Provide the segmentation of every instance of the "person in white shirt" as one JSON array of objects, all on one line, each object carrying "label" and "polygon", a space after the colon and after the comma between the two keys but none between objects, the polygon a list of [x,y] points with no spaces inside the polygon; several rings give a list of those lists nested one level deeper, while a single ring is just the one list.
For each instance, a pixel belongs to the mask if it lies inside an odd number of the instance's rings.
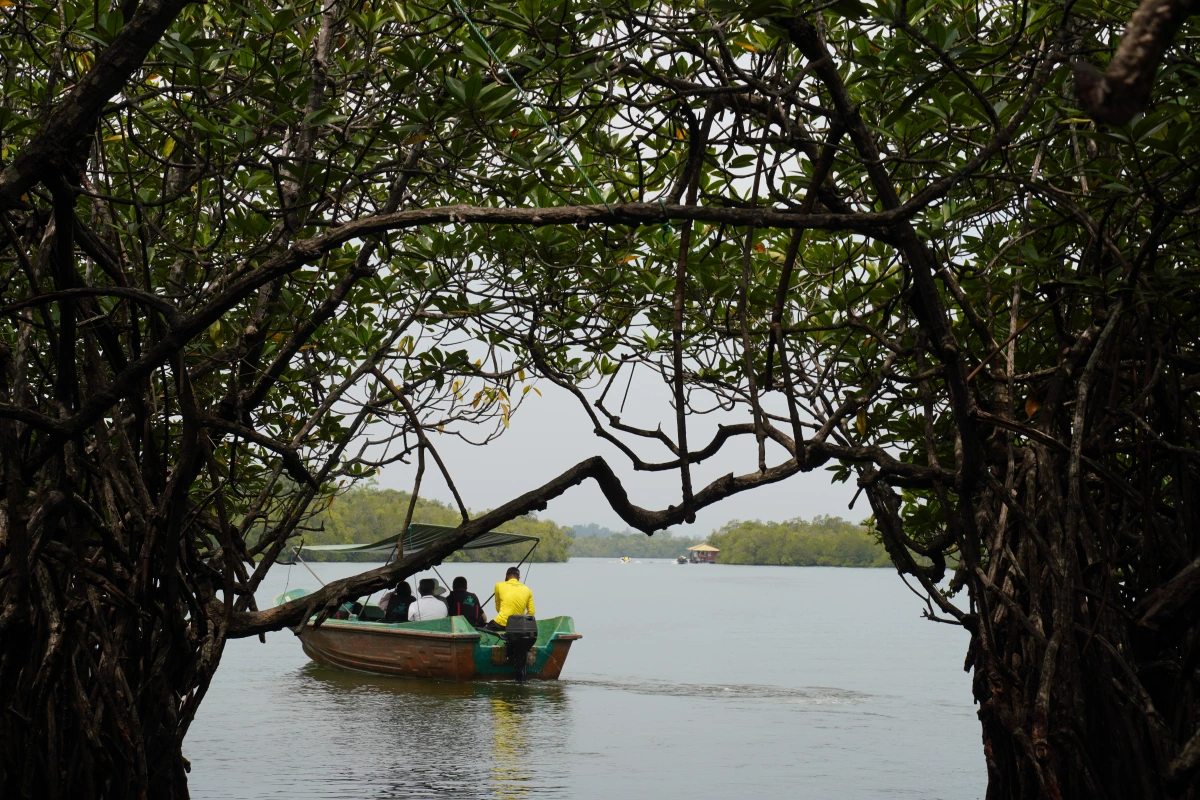
[{"label": "person in white shirt", "polygon": [[437,584],[436,580],[427,578],[420,581],[418,585],[419,599],[408,607],[408,622],[445,618],[449,615],[444,601],[435,595]]}]

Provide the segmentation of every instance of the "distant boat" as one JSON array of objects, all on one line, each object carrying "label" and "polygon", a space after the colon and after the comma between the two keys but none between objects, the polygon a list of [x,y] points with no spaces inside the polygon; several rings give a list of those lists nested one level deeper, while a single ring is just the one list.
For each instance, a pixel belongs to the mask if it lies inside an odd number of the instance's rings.
[{"label": "distant boat", "polygon": [[[303,651],[315,662],[332,667],[360,672],[451,681],[500,680],[516,678],[516,669],[507,656],[507,646],[502,636],[477,629],[461,616],[405,623],[383,623],[383,613],[378,605],[369,603],[349,619],[327,619],[318,626],[313,618],[307,621],[299,635]],[[572,643],[582,638],[569,615],[537,620],[537,637],[526,658],[526,677],[553,681],[559,677]],[[426,548],[455,529],[414,523],[405,539],[406,553]],[[527,541],[538,542],[538,537],[489,531],[474,539],[461,549],[480,549]],[[373,544],[309,546],[304,550],[331,550],[337,552],[386,552],[396,545],[395,537]],[[295,589],[275,597],[276,607],[311,593],[308,589]]]},{"label": "distant boat", "polygon": [[628,557],[621,557],[620,560],[623,563],[629,563],[631,559]]},{"label": "distant boat", "polygon": [[676,558],[676,564],[688,564],[688,559],[685,555],[681,555]]}]

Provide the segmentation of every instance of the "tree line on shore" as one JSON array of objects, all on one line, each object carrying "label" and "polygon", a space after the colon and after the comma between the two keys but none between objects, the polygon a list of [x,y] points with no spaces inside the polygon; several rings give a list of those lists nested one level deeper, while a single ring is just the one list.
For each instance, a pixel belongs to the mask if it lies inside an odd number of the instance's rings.
[{"label": "tree line on shore", "polygon": [[796,566],[891,567],[887,553],[869,527],[836,517],[821,515],[809,520],[796,518],[781,522],[732,521],[711,535],[707,542],[720,549],[718,563]]},{"label": "tree line on shore", "polygon": [[[890,565],[887,554],[867,527],[836,517],[818,516],[809,521],[797,517],[783,522],[732,521],[708,536],[707,542],[719,548],[718,563],[763,565],[877,567]],[[505,531],[541,537],[540,543],[527,560],[535,562],[562,562],[572,558],[674,558],[705,539],[674,536],[667,531],[651,537],[630,530],[622,533],[604,531],[607,535],[576,535],[576,530],[530,514],[504,524]],[[322,512],[304,538],[305,544],[343,544],[368,542],[399,535],[411,498],[408,492],[367,486],[342,494]],[[461,521],[454,507],[436,500],[418,498],[412,517],[414,522],[455,526]],[[518,562],[528,550],[528,545],[520,543],[504,547],[454,553],[447,561]],[[378,562],[380,553],[334,553],[310,551],[303,556],[309,560]]]}]

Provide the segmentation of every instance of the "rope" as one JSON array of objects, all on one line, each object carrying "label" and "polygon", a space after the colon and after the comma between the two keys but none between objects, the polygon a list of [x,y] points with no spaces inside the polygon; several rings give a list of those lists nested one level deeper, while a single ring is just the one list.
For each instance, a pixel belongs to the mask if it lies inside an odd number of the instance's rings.
[{"label": "rope", "polygon": [[435,573],[442,582],[442,584],[445,588],[448,594],[452,590],[452,586],[445,579],[438,570],[436,566],[431,567]]},{"label": "rope", "polygon": [[450,1],[462,16],[475,36],[504,73],[549,134],[583,177],[598,199],[610,213],[615,213],[598,188],[583,169],[581,165],[552,126],[548,122],[523,88],[508,69],[503,60],[497,55],[471,17],[457,0]]},{"label": "rope", "polygon": [[301,559],[297,551],[296,561],[305,567],[313,576],[315,578],[320,582],[322,586],[326,585],[324,581],[316,574],[308,564]]}]

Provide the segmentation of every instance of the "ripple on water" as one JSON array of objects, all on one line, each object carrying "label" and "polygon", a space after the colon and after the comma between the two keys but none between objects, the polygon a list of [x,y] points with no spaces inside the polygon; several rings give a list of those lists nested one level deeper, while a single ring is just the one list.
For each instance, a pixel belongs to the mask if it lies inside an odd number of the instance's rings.
[{"label": "ripple on water", "polygon": [[722,700],[760,700],[783,701],[791,704],[820,706],[859,705],[868,702],[872,696],[865,693],[830,687],[813,687],[793,688],[748,684],[712,684],[673,683],[662,681],[620,681],[572,679],[560,682],[570,686],[575,685],[636,694]]}]

